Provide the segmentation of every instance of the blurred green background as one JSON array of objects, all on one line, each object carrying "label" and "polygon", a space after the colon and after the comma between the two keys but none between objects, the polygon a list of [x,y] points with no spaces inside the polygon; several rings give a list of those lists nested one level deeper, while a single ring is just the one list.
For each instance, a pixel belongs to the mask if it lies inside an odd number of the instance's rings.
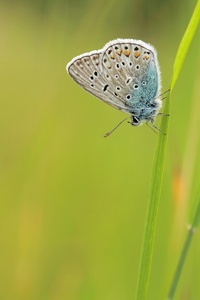
[{"label": "blurred green background", "polygon": [[[108,138],[104,140],[103,135],[124,118],[124,114],[99,101],[75,84],[65,71],[66,64],[76,55],[103,47],[110,39],[123,38],[141,39],[154,45],[157,50],[162,73],[163,92],[168,89],[177,48],[196,4],[196,0],[127,0],[123,1],[105,0],[100,1],[62,0],[56,1],[50,0],[8,1],[0,1],[0,135],[0,234],[1,238],[0,257],[0,299],[104,300],[133,299],[135,294],[149,185],[157,135],[146,126],[135,128],[125,123]],[[149,292],[148,299],[165,299],[186,233],[186,226],[192,215],[199,190],[200,164],[198,157],[200,146],[199,90],[200,74],[200,31],[198,30],[173,93],[167,153]],[[200,299],[200,247],[199,234],[197,230],[175,299]]]}]

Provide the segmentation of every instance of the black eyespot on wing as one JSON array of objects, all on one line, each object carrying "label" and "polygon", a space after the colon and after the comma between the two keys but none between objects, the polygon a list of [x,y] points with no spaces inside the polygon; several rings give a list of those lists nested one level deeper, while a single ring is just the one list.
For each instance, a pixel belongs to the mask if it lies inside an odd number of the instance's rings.
[{"label": "black eyespot on wing", "polygon": [[109,85],[108,84],[104,86],[103,91],[106,91],[108,89]]},{"label": "black eyespot on wing", "polygon": [[150,105],[148,106],[155,108],[153,107],[157,107],[157,103],[153,102],[155,103],[150,103]]}]

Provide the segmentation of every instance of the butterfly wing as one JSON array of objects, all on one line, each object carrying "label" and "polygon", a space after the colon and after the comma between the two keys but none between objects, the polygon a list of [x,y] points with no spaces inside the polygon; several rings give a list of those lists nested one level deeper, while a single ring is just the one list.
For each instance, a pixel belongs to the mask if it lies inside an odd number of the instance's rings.
[{"label": "butterfly wing", "polygon": [[102,70],[101,63],[102,50],[94,51],[80,55],[80,56],[75,57],[72,61],[68,63],[67,67],[67,71],[74,81],[87,91],[92,94],[96,97],[110,105],[115,108],[123,111],[128,112],[126,107],[123,102],[114,95]]}]

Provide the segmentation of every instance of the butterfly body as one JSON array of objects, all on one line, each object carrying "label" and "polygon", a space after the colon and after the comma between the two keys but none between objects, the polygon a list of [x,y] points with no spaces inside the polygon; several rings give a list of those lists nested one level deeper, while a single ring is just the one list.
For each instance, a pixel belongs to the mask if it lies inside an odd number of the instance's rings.
[{"label": "butterfly body", "polygon": [[162,105],[161,101],[159,98],[161,85],[160,80],[160,74],[156,51],[154,47],[140,40],[126,39],[116,39],[106,44],[101,50],[93,51],[75,57],[67,66],[67,70],[70,76],[83,88],[101,100],[115,108],[129,114],[131,118],[131,125],[138,126],[144,121],[153,123]]}]

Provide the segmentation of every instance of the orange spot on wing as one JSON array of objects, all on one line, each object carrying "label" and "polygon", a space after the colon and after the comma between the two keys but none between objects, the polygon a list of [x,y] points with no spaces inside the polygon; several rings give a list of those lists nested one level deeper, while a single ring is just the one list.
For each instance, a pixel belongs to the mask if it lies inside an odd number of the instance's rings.
[{"label": "orange spot on wing", "polygon": [[115,57],[113,54],[113,52],[110,56],[111,59],[114,59]]},{"label": "orange spot on wing", "polygon": [[137,58],[140,56],[140,52],[138,51],[137,50],[134,54],[134,57]]},{"label": "orange spot on wing", "polygon": [[125,56],[129,57],[130,53],[130,50],[124,50],[124,52]]},{"label": "orange spot on wing", "polygon": [[122,50],[119,49],[115,52],[119,55],[121,55],[122,51]]},{"label": "orange spot on wing", "polygon": [[149,58],[148,54],[147,56],[146,54],[143,58],[143,59],[148,60]]}]

